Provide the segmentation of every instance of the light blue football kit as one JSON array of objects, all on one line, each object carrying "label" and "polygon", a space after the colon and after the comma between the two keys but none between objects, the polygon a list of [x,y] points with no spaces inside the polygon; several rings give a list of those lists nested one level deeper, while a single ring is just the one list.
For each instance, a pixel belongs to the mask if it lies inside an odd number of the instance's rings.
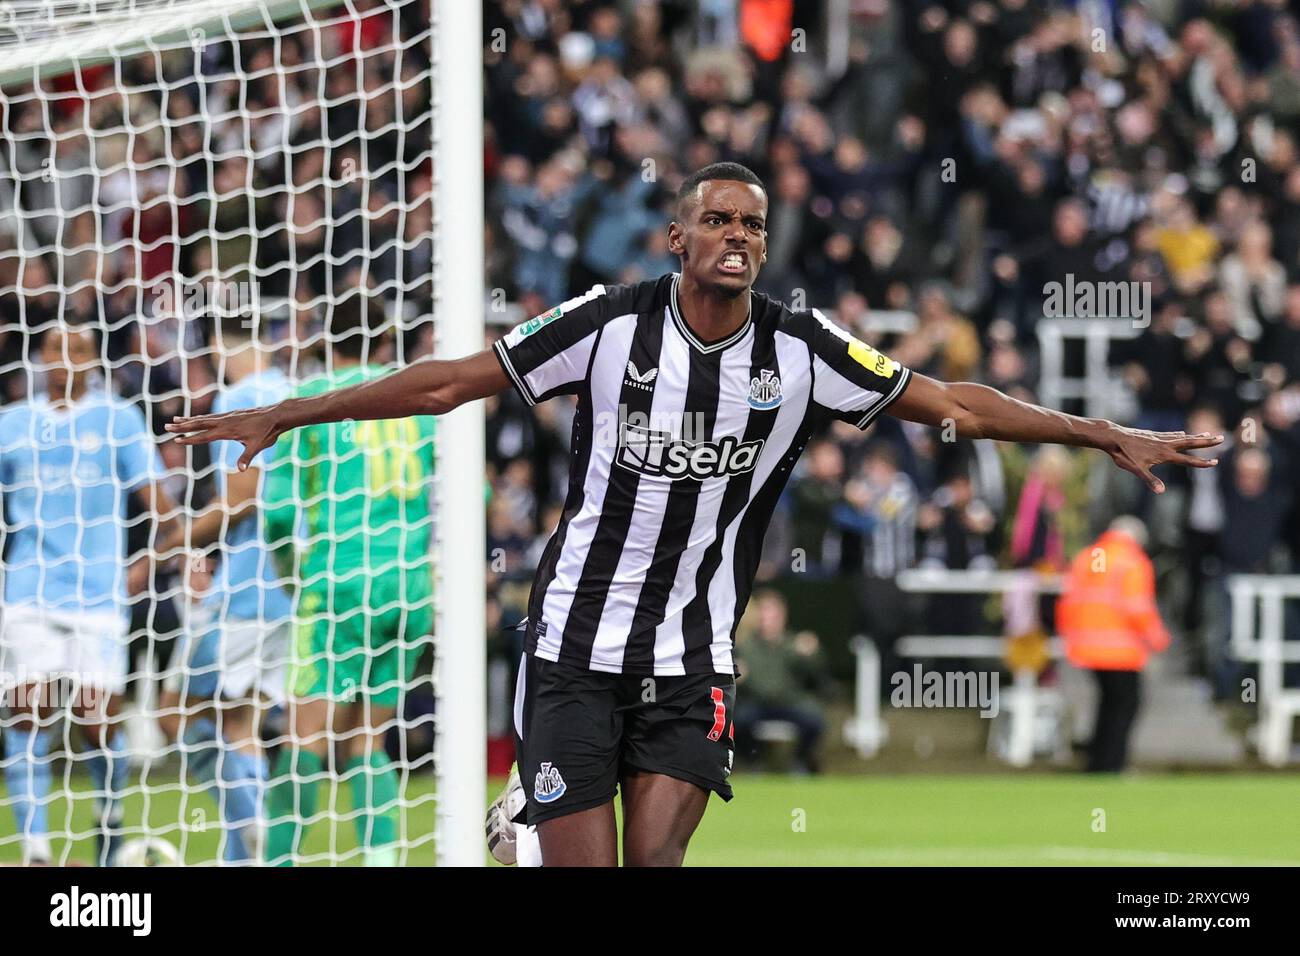
[{"label": "light blue football kit", "polygon": [[[33,399],[0,412],[0,485],[7,523],[3,616],[0,620],[0,682],[9,687],[69,676],[79,688],[116,693],[124,690],[128,659],[126,605],[126,511],[128,494],[163,476],[164,468],[154,438],[137,406],[97,389],[70,404],[56,407],[46,398]],[[52,760],[48,728],[35,727],[29,734],[5,733],[5,781],[26,846],[48,848],[48,810]],[[98,799],[102,825],[111,826],[120,812],[117,798],[125,788],[128,769],[125,736],[119,728],[109,736],[108,745],[85,758]]]},{"label": "light blue football kit", "polygon": [[[213,578],[211,591],[191,616],[184,671],[175,674],[187,697],[247,701],[256,697],[278,702],[284,700],[292,601],[280,584],[262,533],[261,500],[254,513],[226,531],[222,543],[222,556]],[[223,820],[222,857],[227,864],[247,863],[258,859],[257,832],[262,825],[264,793],[268,771],[266,757],[241,750],[218,736],[217,726],[209,716],[185,722],[185,766],[196,783],[210,787]],[[276,403],[289,395],[290,383],[279,369],[270,368],[246,377],[216,397],[212,411],[216,414]],[[213,444],[217,499],[225,498],[229,473],[235,471],[242,447],[238,442],[222,441]]]}]

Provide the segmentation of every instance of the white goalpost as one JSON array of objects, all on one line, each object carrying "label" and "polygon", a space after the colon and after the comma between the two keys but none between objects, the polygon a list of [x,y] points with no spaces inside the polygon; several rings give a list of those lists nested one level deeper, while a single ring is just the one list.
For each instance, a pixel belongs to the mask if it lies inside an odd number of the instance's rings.
[{"label": "white goalpost", "polygon": [[[457,358],[483,349],[482,16],[479,0],[18,0],[0,3],[0,495],[4,500],[0,652],[29,613],[63,635],[113,604],[124,623],[105,627],[127,661],[121,700],[129,773],[111,759],[103,770],[76,693],[100,678],[67,666],[47,674],[0,653],[0,862],[93,862],[101,836],[138,850],[166,840],[185,864],[260,863],[276,819],[267,818],[279,752],[298,745],[288,712],[259,681],[302,695],[304,659],[335,688],[350,659],[345,646],[311,657],[309,632],[344,634],[352,607],[305,613],[313,588],[364,576],[365,632],[394,635],[396,677],[376,691],[397,715],[374,734],[396,774],[397,796],[380,806],[367,755],[357,771],[346,756],[360,731],[330,725],[317,798],[294,797],[294,864],[484,865],[486,792],[483,404],[464,407],[420,429],[344,422],[325,434],[341,477],[352,460],[371,504],[395,495],[402,520],[365,528],[330,526],[322,514],[346,513],[348,493],[307,483],[296,493],[293,574],[284,571],[262,519],[228,512],[214,542],[188,537],[180,563],[158,554],[170,525],[137,497],[140,434],[157,463],[156,479],[187,517],[215,507],[229,483],[219,450],[171,444],[162,427],[173,415],[211,412],[269,369],[287,390],[340,381],[347,337],[331,330],[358,293],[383,316],[360,363],[391,369],[429,356]],[[262,816],[250,830],[230,823],[236,793],[214,744],[190,735],[199,717],[213,714],[219,738],[238,706],[257,706],[269,777],[256,785]],[[50,329],[64,336],[86,323],[94,327],[98,358],[81,388],[41,351]],[[233,610],[237,562],[251,555],[294,612]],[[264,674],[235,694],[223,689],[236,632],[255,636]],[[88,436],[79,410],[101,400],[111,410],[103,439]],[[59,680],[35,710],[18,691],[34,676]],[[396,810],[396,841],[375,847],[378,817]],[[118,542],[117,571],[102,577],[104,540]],[[369,685],[331,696],[330,712],[363,698]],[[132,561],[144,555],[144,589],[128,596]],[[317,785],[293,763],[292,784]],[[269,463],[255,504],[266,505]],[[121,430],[139,416],[139,436]],[[421,573],[433,584],[410,590]],[[324,466],[323,452],[301,466]],[[12,441],[23,426],[33,441]]]},{"label": "white goalpost", "polygon": [[[483,639],[485,632],[484,410],[478,401],[442,417],[438,460],[446,464],[440,498],[440,585],[444,595],[458,598],[439,602],[439,683],[443,687],[439,766],[459,769],[439,802],[438,844],[441,861],[451,865],[484,865],[482,821],[485,813],[486,669]],[[436,236],[455,235],[435,248],[438,328],[442,354],[452,359],[482,350],[484,333],[482,50],[480,0],[456,3],[438,3],[435,13],[436,67],[445,82],[435,83],[436,149]]]}]

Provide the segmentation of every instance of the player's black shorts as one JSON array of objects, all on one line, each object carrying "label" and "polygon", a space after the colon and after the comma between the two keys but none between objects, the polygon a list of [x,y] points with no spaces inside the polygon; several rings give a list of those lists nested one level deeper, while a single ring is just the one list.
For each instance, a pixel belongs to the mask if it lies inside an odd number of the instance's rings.
[{"label": "player's black shorts", "polygon": [[729,783],[734,747],[732,715],[735,693],[735,678],[724,674],[648,677],[597,672],[525,654],[522,661],[515,703],[515,731],[519,773],[528,801],[515,822],[533,824],[608,803],[615,797],[619,779],[632,772],[651,772],[682,779],[730,800],[733,794]]}]

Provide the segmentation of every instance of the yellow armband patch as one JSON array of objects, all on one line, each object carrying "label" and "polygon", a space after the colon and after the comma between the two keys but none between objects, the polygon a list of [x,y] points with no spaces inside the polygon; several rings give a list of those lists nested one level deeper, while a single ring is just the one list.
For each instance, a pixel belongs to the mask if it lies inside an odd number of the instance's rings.
[{"label": "yellow armband patch", "polygon": [[849,356],[865,368],[877,375],[886,378],[891,378],[898,366],[894,361],[865,343],[855,338],[850,338],[848,349]]}]

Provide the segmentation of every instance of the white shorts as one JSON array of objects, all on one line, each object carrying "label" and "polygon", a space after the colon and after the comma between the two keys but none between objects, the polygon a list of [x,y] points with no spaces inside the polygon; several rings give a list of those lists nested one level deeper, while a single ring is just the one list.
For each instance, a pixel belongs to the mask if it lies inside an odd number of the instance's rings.
[{"label": "white shorts", "polygon": [[166,689],[189,696],[206,699],[246,700],[257,696],[274,704],[282,703],[286,698],[286,685],[290,646],[291,623],[288,619],[271,623],[228,619],[218,625],[209,614],[196,613],[187,628],[185,640],[164,681]]},{"label": "white shorts", "polygon": [[94,611],[57,610],[27,604],[6,606],[0,611],[0,685],[11,687],[68,677],[77,685],[119,695],[125,689],[129,658],[126,619],[117,611]]}]

